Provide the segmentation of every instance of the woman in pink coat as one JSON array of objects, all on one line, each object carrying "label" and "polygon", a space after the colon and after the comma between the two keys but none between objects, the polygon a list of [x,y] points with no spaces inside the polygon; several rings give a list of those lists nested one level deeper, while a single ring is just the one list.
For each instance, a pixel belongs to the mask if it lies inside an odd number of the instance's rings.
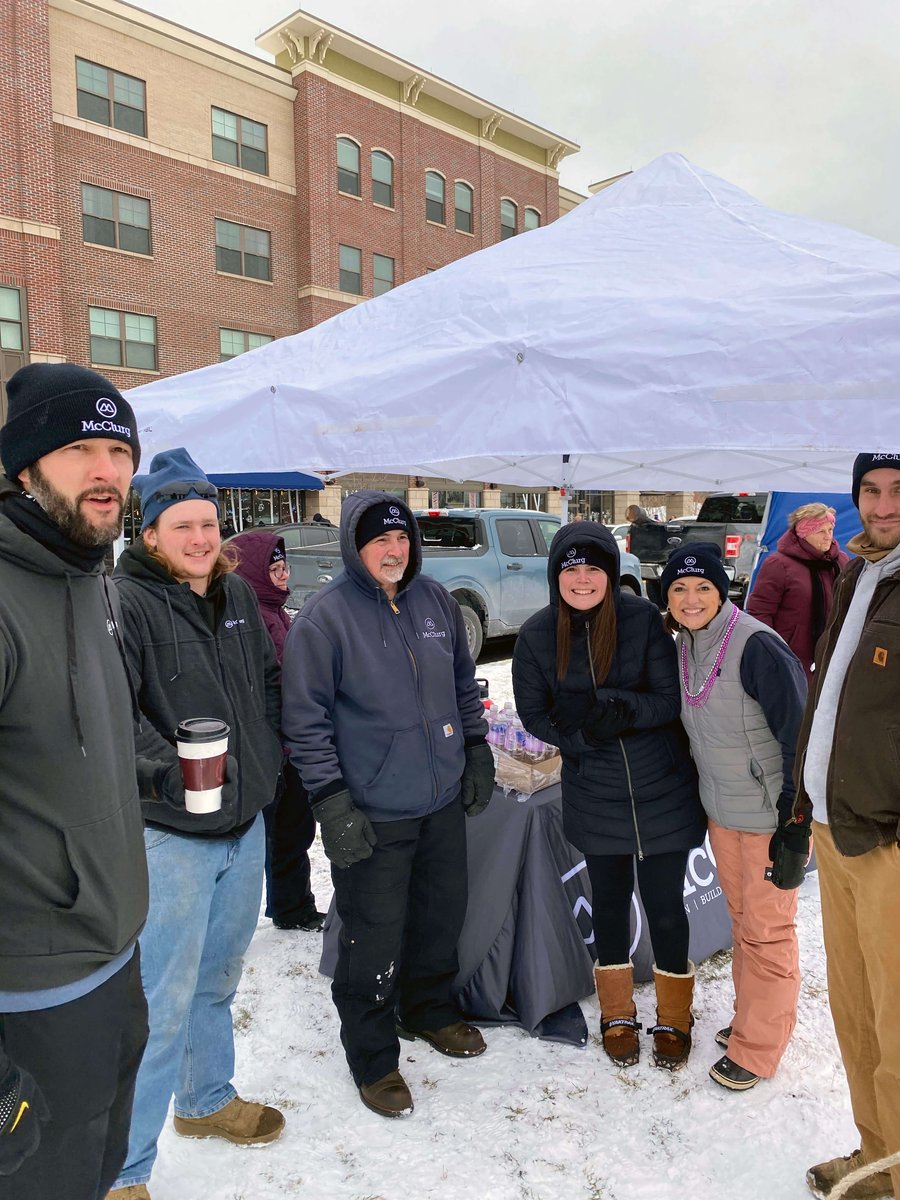
[{"label": "woman in pink coat", "polygon": [[779,633],[802,663],[808,680],[811,675],[815,647],[830,612],[834,581],[849,559],[834,539],[835,510],[819,502],[802,505],[790,515],[788,531],[779,539],[776,552],[767,557],[761,567],[746,606],[747,612]]}]

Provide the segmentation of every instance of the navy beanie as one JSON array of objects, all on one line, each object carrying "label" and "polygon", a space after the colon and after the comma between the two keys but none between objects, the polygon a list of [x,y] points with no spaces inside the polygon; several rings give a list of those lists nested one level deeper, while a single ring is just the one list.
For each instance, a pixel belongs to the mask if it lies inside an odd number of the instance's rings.
[{"label": "navy beanie", "polygon": [[165,509],[186,500],[202,499],[211,501],[219,514],[218,491],[184,448],[180,447],[156,454],[152,460],[148,474],[135,476],[131,484],[139,496],[142,512],[141,532],[152,524]]},{"label": "navy beanie", "polygon": [[729,580],[723,565],[721,549],[713,543],[699,542],[680,547],[670,555],[660,579],[662,598],[666,600],[669,587],[679,578],[694,577],[703,577],[716,587],[723,602],[728,598]]},{"label": "navy beanie", "polygon": [[863,477],[867,471],[885,468],[900,471],[900,453],[860,453],[856,458],[853,466],[852,483],[852,497],[854,505],[858,508],[861,483]]},{"label": "navy beanie", "polygon": [[603,570],[614,581],[617,575],[614,563],[610,554],[606,553],[604,547],[594,542],[587,542],[583,544],[571,546],[559,560],[556,568],[560,573],[567,568],[583,565],[596,567]]},{"label": "navy beanie", "polygon": [[48,454],[74,442],[95,438],[107,438],[127,443],[131,447],[135,471],[140,462],[140,447],[133,410],[115,386],[97,372],[74,364],[47,364],[35,363],[19,368],[7,383],[7,421],[0,430],[0,456],[5,474],[11,480],[16,480],[20,472]]},{"label": "navy beanie", "polygon": [[403,507],[398,503],[383,500],[364,510],[358,518],[355,530],[355,542],[357,550],[361,549],[370,541],[376,537],[393,530],[399,530],[410,534],[410,525]]}]

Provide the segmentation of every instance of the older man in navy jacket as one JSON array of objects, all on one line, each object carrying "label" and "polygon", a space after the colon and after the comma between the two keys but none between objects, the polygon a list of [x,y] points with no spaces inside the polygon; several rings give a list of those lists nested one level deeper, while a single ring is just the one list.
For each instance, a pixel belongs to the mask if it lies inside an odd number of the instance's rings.
[{"label": "older man in navy jacket", "polygon": [[452,1001],[452,984],[458,968],[457,943],[467,908],[465,815],[476,816],[490,801],[495,770],[459,605],[437,582],[420,575],[421,547],[416,521],[406,504],[382,492],[359,491],[345,501],[341,524],[341,551],[346,571],[304,606],[287,637],[283,662],[283,731],[293,759],[310,794],[326,854],[331,861],[337,909],[343,924],[332,994],[341,1019],[341,1039],[363,1104],[384,1117],[406,1116],[414,1106],[399,1069],[399,1036],[422,1039],[452,1057],[474,1057],[486,1049],[480,1032],[462,1021]]}]

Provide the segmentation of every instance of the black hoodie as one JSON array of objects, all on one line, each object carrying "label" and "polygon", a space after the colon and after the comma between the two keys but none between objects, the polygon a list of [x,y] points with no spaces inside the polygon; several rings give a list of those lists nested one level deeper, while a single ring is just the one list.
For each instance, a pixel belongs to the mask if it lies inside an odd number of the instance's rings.
[{"label": "black hoodie", "polygon": [[[659,612],[649,601],[620,590],[617,575],[612,576],[605,603],[615,603],[617,624],[616,650],[607,679],[592,683],[587,651],[589,614],[573,614],[570,664],[564,680],[556,679],[556,628],[559,603],[559,564],[571,546],[593,541],[608,562],[619,563],[612,533],[599,523],[583,521],[561,527],[550,546],[548,568],[551,603],[528,619],[520,632],[513,654],[513,683],[518,714],[527,730],[560,749],[563,761],[562,786],[564,826],[569,841],[589,854],[655,854],[689,849],[702,843],[707,822],[699,800],[696,774],[680,719],[681,699],[674,640],[665,632]],[[580,729],[570,736],[561,735],[550,717],[552,711],[583,717],[596,697],[624,696],[637,713],[632,728],[595,748],[586,741]]]},{"label": "black hoodie", "polygon": [[226,721],[230,728],[229,753],[237,759],[239,770],[239,801],[232,830],[241,830],[273,797],[283,758],[279,736],[279,671],[272,643],[262,622],[252,588],[233,573],[223,576],[211,587],[206,602],[197,596],[187,583],[179,583],[148,552],[140,540],[121,555],[114,576],[123,611],[125,646],[143,720],[136,741],[138,778],[145,821],[190,834],[192,815],[158,797],[154,785],[161,766],[178,762],[173,733],[181,720],[192,717],[212,717]]}]

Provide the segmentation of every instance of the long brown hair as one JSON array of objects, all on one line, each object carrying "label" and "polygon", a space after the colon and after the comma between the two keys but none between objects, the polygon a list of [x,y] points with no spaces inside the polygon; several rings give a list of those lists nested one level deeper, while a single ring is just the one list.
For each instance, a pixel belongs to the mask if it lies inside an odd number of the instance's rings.
[{"label": "long brown hair", "polygon": [[[615,604],[612,587],[608,587],[606,598],[591,613],[589,619],[589,643],[590,665],[594,686],[599,685],[607,678],[616,651],[617,627]],[[567,675],[571,653],[571,616],[574,611],[560,595],[557,619],[556,642],[556,678],[561,681]]]},{"label": "long brown hair", "polygon": [[[208,580],[207,587],[211,586],[217,579],[234,571],[238,565],[237,556],[227,552],[223,545],[213,565]],[[157,549],[152,547],[143,539],[145,549],[148,556],[161,565],[167,571],[173,575],[172,565],[166,557]],[[154,522],[147,528],[155,528]]]}]

